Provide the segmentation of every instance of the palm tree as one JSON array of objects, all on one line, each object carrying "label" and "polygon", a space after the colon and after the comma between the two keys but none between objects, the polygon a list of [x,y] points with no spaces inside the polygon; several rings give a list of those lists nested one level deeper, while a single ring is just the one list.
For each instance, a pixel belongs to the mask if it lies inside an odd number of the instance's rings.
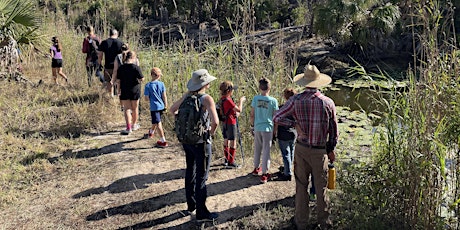
[{"label": "palm tree", "polygon": [[18,44],[30,44],[34,46],[38,45],[40,42],[40,37],[37,32],[40,22],[36,12],[34,2],[31,0],[0,0],[0,76],[10,76],[18,74],[17,68],[19,63]]}]

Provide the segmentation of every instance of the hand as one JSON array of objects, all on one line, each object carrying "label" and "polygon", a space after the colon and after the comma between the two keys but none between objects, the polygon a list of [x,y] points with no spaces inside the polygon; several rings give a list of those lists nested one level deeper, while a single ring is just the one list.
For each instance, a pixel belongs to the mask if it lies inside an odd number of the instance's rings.
[{"label": "hand", "polygon": [[335,160],[335,153],[336,152],[332,151],[327,154],[330,161],[332,164]]},{"label": "hand", "polygon": [[243,95],[240,99],[241,102],[245,102],[246,101],[246,97],[244,96]]}]

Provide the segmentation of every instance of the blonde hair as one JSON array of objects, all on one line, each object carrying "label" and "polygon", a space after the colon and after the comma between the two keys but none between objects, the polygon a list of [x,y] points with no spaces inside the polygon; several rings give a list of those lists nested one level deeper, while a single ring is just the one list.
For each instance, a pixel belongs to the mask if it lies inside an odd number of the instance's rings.
[{"label": "blonde hair", "polygon": [[153,67],[151,70],[152,79],[157,79],[161,77],[162,76],[162,72],[160,68],[156,67]]}]

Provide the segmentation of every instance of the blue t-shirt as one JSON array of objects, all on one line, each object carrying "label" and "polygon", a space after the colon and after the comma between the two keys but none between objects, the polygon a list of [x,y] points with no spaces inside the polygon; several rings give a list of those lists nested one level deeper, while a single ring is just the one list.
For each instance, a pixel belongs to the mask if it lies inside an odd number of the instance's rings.
[{"label": "blue t-shirt", "polygon": [[256,95],[252,100],[251,105],[254,109],[254,131],[272,132],[274,127],[273,118],[274,112],[278,110],[278,102],[276,98],[269,96]]},{"label": "blue t-shirt", "polygon": [[165,105],[162,96],[165,91],[166,93],[166,89],[164,83],[160,81],[156,80],[154,81],[149,82],[145,85],[144,94],[144,95],[149,97],[150,103],[150,110],[153,111],[161,111],[165,109]]}]

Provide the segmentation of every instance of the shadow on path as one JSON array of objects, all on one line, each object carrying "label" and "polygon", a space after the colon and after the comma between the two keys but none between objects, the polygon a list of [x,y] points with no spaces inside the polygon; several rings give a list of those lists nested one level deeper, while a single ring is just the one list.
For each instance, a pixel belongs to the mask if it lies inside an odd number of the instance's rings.
[{"label": "shadow on path", "polygon": [[[171,206],[178,203],[186,203],[185,194],[185,189],[180,189],[166,194],[135,202],[99,211],[88,216],[87,216],[86,220],[92,221],[104,219],[116,215],[126,215],[143,213],[150,212],[160,209],[167,206]],[[207,185],[208,197],[219,194],[223,194],[235,191],[257,185],[261,184],[251,176],[241,176],[230,180],[219,182]]]},{"label": "shadow on path", "polygon": [[[254,211],[258,210],[262,208],[268,211],[275,209],[280,205],[285,207],[289,207],[294,208],[294,196],[290,196],[283,199],[272,201],[268,203],[264,203],[254,204],[249,206],[235,207],[224,211],[219,213],[220,217],[215,220],[216,223],[206,223],[201,225],[203,226],[198,225],[192,216],[189,217],[191,221],[175,226],[163,229],[202,229],[206,227],[212,226],[214,224],[220,224],[244,218],[252,215]],[[119,228],[119,230],[140,229],[151,228],[161,224],[164,224],[184,217],[185,215],[181,212],[177,212],[165,217],[147,221],[130,226]],[[285,222],[280,222],[278,226],[274,226],[273,230],[274,229],[282,229],[286,230],[295,229],[294,225],[289,221],[283,221]],[[228,218],[222,219],[224,215]]]},{"label": "shadow on path", "polygon": [[185,169],[178,169],[170,172],[158,174],[144,174],[136,175],[120,179],[105,187],[92,188],[74,195],[75,196],[72,197],[76,199],[106,192],[112,193],[121,193],[139,189],[143,189],[148,188],[149,184],[156,183],[160,183],[169,180],[174,180],[184,178],[185,173]]},{"label": "shadow on path", "polygon": [[126,144],[131,143],[138,141],[143,140],[143,138],[138,138],[140,139],[136,139],[119,142],[108,145],[101,148],[90,149],[73,152],[71,149],[64,152],[61,156],[49,158],[48,160],[51,164],[55,162],[61,158],[65,159],[72,158],[89,158],[96,157],[101,155],[110,154],[123,151],[128,151],[146,149],[151,149],[151,147],[145,148],[126,148],[122,147]]}]

